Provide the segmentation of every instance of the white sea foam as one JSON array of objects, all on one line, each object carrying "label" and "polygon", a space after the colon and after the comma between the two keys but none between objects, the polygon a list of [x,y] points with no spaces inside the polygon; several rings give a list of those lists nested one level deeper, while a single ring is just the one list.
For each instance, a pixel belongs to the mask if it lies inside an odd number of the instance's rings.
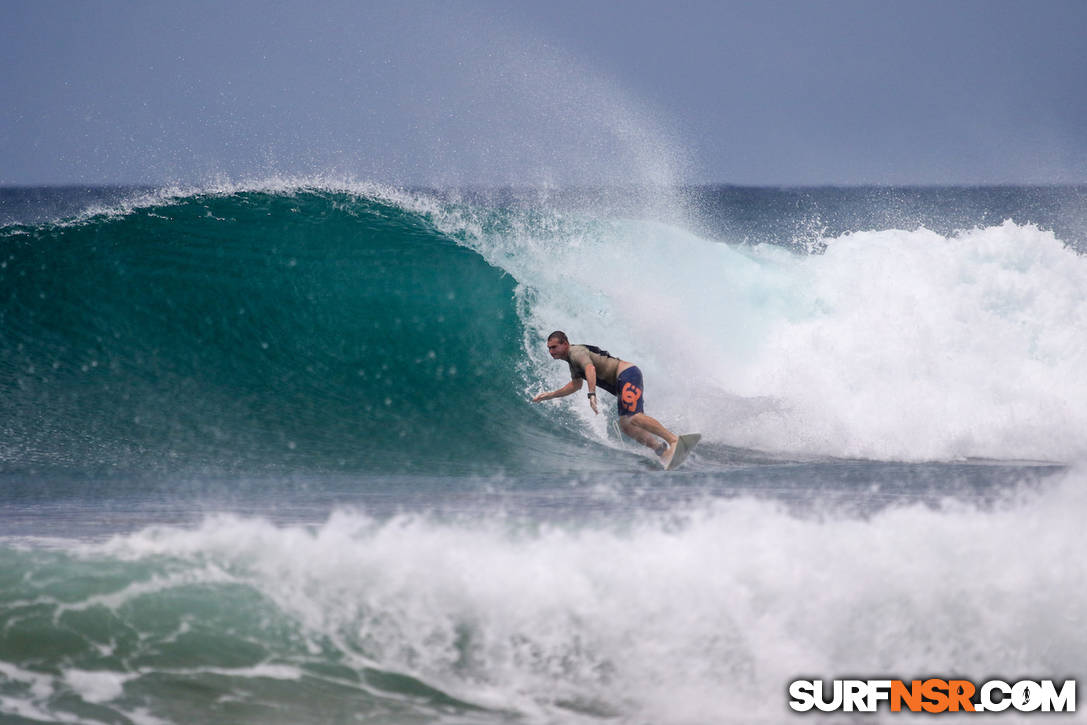
[{"label": "white sea foam", "polygon": [[91,671],[76,669],[69,669],[64,672],[64,682],[81,696],[85,701],[97,704],[107,702],[121,696],[125,682],[134,678],[137,675],[105,671]]},{"label": "white sea foam", "polygon": [[[90,671],[72,668],[64,670],[61,676],[31,671],[0,661],[0,674],[6,681],[24,686],[20,696],[0,696],[0,712],[33,721],[50,722],[99,723],[98,719],[81,717],[56,707],[55,692],[70,689],[88,703],[99,704],[110,702],[122,695],[124,683],[137,677],[135,674],[106,671]],[[134,721],[158,725],[164,721],[150,718]]]},{"label": "white sea foam", "polygon": [[553,721],[571,708],[616,715],[626,723],[776,722],[786,715],[785,684],[798,676],[962,674],[977,678],[993,676],[1082,677],[1087,639],[1087,583],[1082,516],[1087,500],[1084,474],[1074,471],[1044,487],[988,509],[953,502],[938,508],[916,505],[891,508],[864,519],[826,514],[817,519],[790,514],[771,502],[740,498],[614,525],[520,529],[499,521],[444,523],[424,517],[403,517],[383,522],[341,511],[320,527],[278,527],[264,520],[218,517],[194,530],[163,528],[114,539],[101,552],[128,557],[191,557],[201,572],[210,560],[270,599],[316,639],[334,643],[345,663],[407,673],[468,702],[517,710],[533,720]]},{"label": "white sea foam", "polygon": [[34,672],[21,668],[9,663],[0,661],[0,673],[6,680],[24,683],[29,686],[29,691],[34,697],[44,699],[53,694],[54,690],[51,677],[42,673]]},{"label": "white sea foam", "polygon": [[[702,239],[681,229],[657,223],[627,221],[548,230],[528,229],[477,240],[476,249],[520,280],[530,335],[525,344],[536,374],[556,385],[566,372],[542,353],[545,332],[562,327],[577,341],[595,343],[639,364],[646,376],[647,411],[679,430],[701,430],[711,441],[769,450],[902,460],[967,458],[1077,460],[1087,452],[1087,260],[1040,227],[1010,223],[943,236],[924,229],[858,232],[827,240],[824,254],[797,255],[774,246],[743,247]],[[603,432],[602,421],[589,421]]]}]

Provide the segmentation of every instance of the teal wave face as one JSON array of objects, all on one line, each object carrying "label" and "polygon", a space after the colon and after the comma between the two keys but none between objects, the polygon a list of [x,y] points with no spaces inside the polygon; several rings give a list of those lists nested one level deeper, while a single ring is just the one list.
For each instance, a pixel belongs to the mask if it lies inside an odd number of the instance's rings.
[{"label": "teal wave face", "polygon": [[63,552],[2,550],[4,595],[0,595],[0,620],[5,626],[0,641],[0,674],[4,676],[5,714],[36,714],[29,720],[140,721],[139,712],[155,711],[155,722],[194,723],[223,722],[256,723],[345,722],[362,713],[379,722],[439,721],[443,713],[477,714],[481,709],[459,701],[413,677],[358,663],[369,659],[361,650],[366,643],[317,634],[235,573],[169,559],[152,562],[73,557]]},{"label": "teal wave face", "polygon": [[0,271],[0,326],[7,330],[0,351],[0,375],[7,443],[1,457],[6,467],[69,466],[117,470],[322,468],[338,470],[460,470],[512,465],[521,454],[524,426],[549,425],[527,403],[517,376],[523,334],[514,303],[514,280],[439,232],[423,216],[366,198],[329,192],[247,193],[198,196],[74,224],[8,228],[0,239],[4,263]]}]

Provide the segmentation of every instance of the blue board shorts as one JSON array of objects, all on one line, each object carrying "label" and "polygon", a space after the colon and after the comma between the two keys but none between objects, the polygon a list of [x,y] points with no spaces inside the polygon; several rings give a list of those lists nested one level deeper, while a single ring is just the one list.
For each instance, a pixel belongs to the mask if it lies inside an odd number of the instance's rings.
[{"label": "blue board shorts", "polygon": [[642,374],[637,366],[631,366],[622,372],[617,379],[617,390],[618,412],[619,416],[631,416],[644,412],[643,379]]}]

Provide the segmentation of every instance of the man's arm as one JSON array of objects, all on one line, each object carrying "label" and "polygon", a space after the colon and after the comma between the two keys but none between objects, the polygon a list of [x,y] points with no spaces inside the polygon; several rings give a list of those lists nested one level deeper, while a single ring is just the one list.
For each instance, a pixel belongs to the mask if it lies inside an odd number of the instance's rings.
[{"label": "man's arm", "polygon": [[597,404],[596,393],[596,383],[597,383],[595,366],[590,363],[584,368],[585,379],[588,384],[588,392],[590,406],[595,415],[599,413]]},{"label": "man's arm", "polygon": [[[568,396],[580,390],[582,386],[582,379],[572,380],[561,388],[554,391],[538,394],[533,398],[533,402],[539,402],[550,399]],[[594,372],[594,382],[595,380],[595,370]]]},{"label": "man's arm", "polygon": [[589,363],[584,369],[585,380],[588,382],[588,393],[595,395],[597,382],[595,365]]}]

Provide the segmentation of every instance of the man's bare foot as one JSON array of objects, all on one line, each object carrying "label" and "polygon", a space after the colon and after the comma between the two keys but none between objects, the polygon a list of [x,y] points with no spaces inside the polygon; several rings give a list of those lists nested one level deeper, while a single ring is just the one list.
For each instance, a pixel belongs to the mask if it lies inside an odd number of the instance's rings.
[{"label": "man's bare foot", "polygon": [[675,441],[668,443],[665,452],[658,454],[665,469],[669,465],[675,453],[678,446],[678,436]]}]

